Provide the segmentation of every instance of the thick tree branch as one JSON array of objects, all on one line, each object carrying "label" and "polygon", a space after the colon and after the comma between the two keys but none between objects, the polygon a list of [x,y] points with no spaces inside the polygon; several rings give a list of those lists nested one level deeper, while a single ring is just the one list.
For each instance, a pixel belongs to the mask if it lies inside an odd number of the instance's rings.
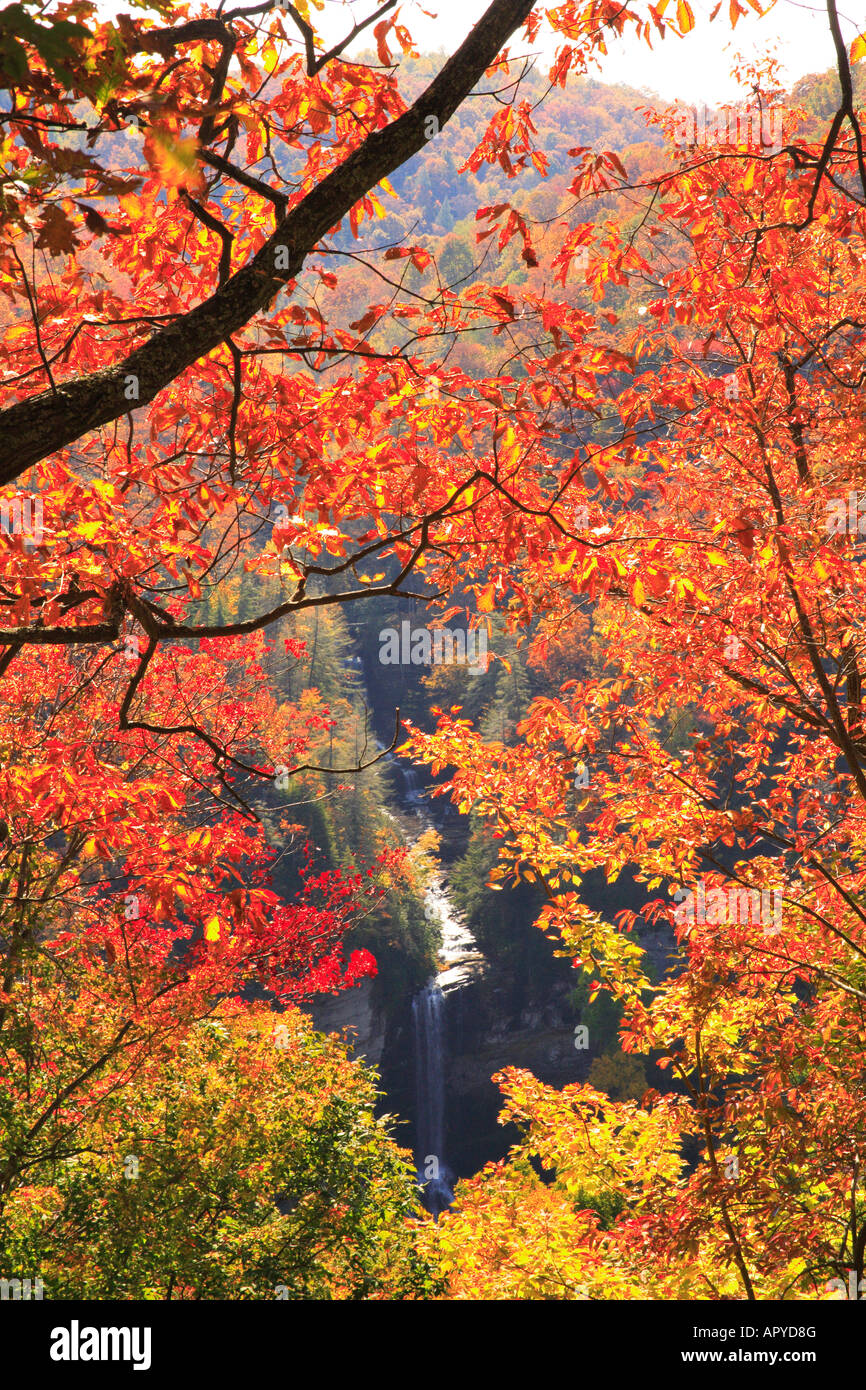
[{"label": "thick tree branch", "polygon": [[533,11],[533,0],[493,0],[484,16],[419,99],[386,129],[375,131],[286,216],[258,254],[214,294],[183,317],[163,327],[116,365],[58,385],[55,393],[35,395],[0,412],[0,485],[9,483],[44,458],[95,429],[130,412],[124,386],[129,375],[138,378],[138,404],[147,405],[188,367],[221,345],[268,305],[288,282],[296,279],[312,249],[370,190],[425,146],[427,117],[435,117],[441,130],[491,64],[507,39]]}]

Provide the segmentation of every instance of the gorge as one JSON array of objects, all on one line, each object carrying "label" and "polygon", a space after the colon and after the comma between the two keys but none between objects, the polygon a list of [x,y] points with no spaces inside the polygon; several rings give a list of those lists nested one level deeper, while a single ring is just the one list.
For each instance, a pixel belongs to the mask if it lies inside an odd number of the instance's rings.
[{"label": "gorge", "polygon": [[[396,1139],[411,1152],[426,1206],[436,1215],[452,1202],[454,1183],[506,1154],[518,1131],[498,1123],[501,1095],[491,1077],[505,1066],[525,1067],[547,1083],[559,1086],[587,1079],[592,1060],[609,1044],[609,1035],[593,1027],[586,1047],[575,1028],[579,1016],[564,966],[560,978],[550,980],[543,989],[529,987],[515,964],[484,955],[455,903],[451,878],[454,866],[444,848],[438,866],[430,873],[425,894],[425,914],[441,935],[436,971],[421,988],[377,1007],[371,980],[337,996],[318,1001],[312,1012],[317,1027],[346,1035],[356,1054],[378,1069],[383,1093],[379,1110],[394,1117]],[[417,769],[391,756],[388,760],[394,792],[394,818],[408,844],[416,843],[427,831],[444,829],[445,803],[430,796],[431,786]]]}]

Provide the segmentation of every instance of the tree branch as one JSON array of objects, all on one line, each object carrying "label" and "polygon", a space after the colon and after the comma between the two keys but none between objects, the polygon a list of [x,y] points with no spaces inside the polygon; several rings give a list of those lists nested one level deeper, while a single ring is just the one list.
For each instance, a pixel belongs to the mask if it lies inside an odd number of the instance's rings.
[{"label": "tree branch", "polygon": [[[425,122],[432,115],[442,128],[495,59],[505,41],[533,10],[533,0],[493,0],[483,17],[419,99],[385,129],[372,132],[355,151],[289,212],[259,252],[223,286],[181,319],[168,324],[117,364],[58,385],[55,393],[34,395],[0,412],[0,485],[9,483],[45,457],[130,411],[125,393],[126,377],[138,377],[140,406],[148,404],[184,370],[225,342],[226,338],[243,328],[287,283],[296,279],[312,249],[371,189],[423,148],[427,141]],[[199,36],[197,25],[186,25],[173,32],[173,41]],[[287,248],[285,259],[277,270],[277,248]]]}]

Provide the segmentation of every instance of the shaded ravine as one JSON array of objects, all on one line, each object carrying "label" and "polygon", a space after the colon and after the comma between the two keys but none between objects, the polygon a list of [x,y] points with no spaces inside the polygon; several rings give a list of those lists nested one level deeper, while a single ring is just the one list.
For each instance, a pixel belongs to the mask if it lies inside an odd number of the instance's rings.
[{"label": "shaded ravine", "polygon": [[[425,894],[425,914],[428,922],[438,927],[441,940],[438,955],[440,969],[411,1000],[412,1043],[414,1058],[415,1161],[417,1175],[427,1208],[436,1216],[452,1204],[454,1175],[445,1152],[447,1125],[446,1061],[447,1051],[445,996],[466,987],[482,975],[485,963],[472,935],[450,898],[446,873],[440,868],[431,875]],[[394,763],[403,789],[402,807],[418,828],[403,828],[410,841],[435,828],[419,791],[416,770]]]}]

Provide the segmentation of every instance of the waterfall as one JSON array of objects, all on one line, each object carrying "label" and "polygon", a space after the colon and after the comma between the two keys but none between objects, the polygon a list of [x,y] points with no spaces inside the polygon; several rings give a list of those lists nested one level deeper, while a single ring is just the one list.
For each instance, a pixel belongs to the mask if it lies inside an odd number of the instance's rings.
[{"label": "waterfall", "polygon": [[411,806],[415,807],[419,800],[418,777],[414,768],[401,764],[400,768],[404,781],[405,792],[404,793],[406,802]]},{"label": "waterfall", "polygon": [[444,1068],[444,996],[438,983],[434,978],[412,1000],[416,1091],[416,1166],[419,1184],[423,1187],[426,1207],[436,1216],[451,1205],[454,1195],[450,1184],[454,1177],[444,1160],[445,1101]]},{"label": "waterfall", "polygon": [[[457,1177],[447,1164],[444,1155],[446,1107],[445,1082],[445,1011],[447,995],[476,980],[484,971],[485,962],[472,936],[450,898],[446,873],[440,869],[430,873],[425,893],[425,917],[436,928],[439,939],[438,971],[412,999],[412,1029],[415,1067],[415,1160],[418,1182],[423,1192],[425,1206],[436,1217],[454,1202],[453,1184]],[[401,820],[391,814],[408,845],[435,826],[427,807],[428,791],[417,770],[388,753],[387,758],[399,777]]]}]

